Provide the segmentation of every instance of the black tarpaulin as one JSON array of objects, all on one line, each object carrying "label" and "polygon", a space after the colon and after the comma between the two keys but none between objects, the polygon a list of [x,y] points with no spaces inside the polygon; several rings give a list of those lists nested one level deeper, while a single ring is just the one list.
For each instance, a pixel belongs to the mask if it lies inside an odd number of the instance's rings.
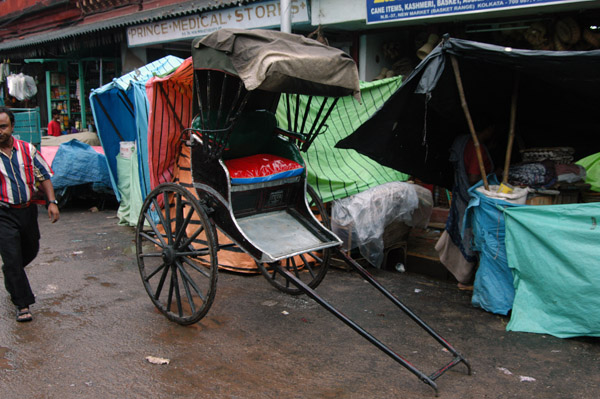
[{"label": "black tarpaulin", "polygon": [[449,159],[449,148],[457,135],[470,133],[462,108],[450,57],[455,56],[458,61],[467,102],[476,127],[485,120],[493,122],[497,127],[499,139],[491,152],[497,166],[503,166],[509,127],[511,97],[516,76],[520,75],[515,131],[517,138],[513,161],[518,161],[518,148],[574,146],[576,160],[600,150],[600,50],[576,52],[521,50],[445,37],[441,44],[420,63],[397,91],[374,115],[350,136],[336,144],[338,148],[354,149],[384,165],[414,176],[426,182],[447,187],[452,187],[453,172]]}]

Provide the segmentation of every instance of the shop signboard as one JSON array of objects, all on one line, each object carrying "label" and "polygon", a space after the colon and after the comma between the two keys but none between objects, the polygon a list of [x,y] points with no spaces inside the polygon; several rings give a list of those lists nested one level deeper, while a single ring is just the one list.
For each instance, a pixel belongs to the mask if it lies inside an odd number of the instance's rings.
[{"label": "shop signboard", "polygon": [[[201,13],[180,18],[161,21],[131,27],[127,29],[128,46],[131,47],[189,39],[200,36],[204,36],[223,28],[237,28],[244,29],[278,27],[281,22],[280,0],[272,0],[242,6]],[[301,23],[310,22],[308,9],[307,0],[291,0],[291,13],[292,23]]]},{"label": "shop signboard", "polygon": [[590,0],[366,0],[367,14],[367,23],[393,22],[393,21],[447,16],[454,15],[514,9],[528,7],[556,4],[587,2]]}]

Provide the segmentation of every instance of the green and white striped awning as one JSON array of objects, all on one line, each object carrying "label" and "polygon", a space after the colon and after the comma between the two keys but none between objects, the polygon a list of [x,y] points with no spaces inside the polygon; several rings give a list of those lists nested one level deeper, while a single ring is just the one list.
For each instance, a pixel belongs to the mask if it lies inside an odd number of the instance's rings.
[{"label": "green and white striped awning", "polygon": [[[344,198],[382,184],[393,181],[406,181],[409,176],[393,169],[385,167],[354,150],[339,149],[335,148],[337,142],[351,134],[375,112],[400,86],[402,82],[401,77],[395,77],[373,82],[361,82],[361,104],[351,96],[340,98],[327,122],[327,131],[317,137],[303,158],[306,162],[308,174],[308,182],[319,194],[324,202]],[[280,125],[286,125],[286,102],[281,100],[276,114]],[[307,122],[317,114],[321,100],[312,100],[310,114]],[[377,140],[377,132],[373,132],[373,140]]]}]

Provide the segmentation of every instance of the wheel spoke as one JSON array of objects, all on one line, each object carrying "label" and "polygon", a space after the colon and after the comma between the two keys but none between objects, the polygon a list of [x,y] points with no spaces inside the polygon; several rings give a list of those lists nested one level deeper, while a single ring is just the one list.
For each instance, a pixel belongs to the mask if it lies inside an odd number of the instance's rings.
[{"label": "wheel spoke", "polygon": [[160,241],[155,240],[154,237],[145,232],[140,232],[140,236],[151,242],[153,244],[160,247],[164,247],[164,243]]},{"label": "wheel spoke", "polygon": [[316,263],[318,264],[323,262],[323,258],[317,256],[315,252],[309,252],[302,255],[307,255],[311,257],[315,262]]},{"label": "wheel spoke", "polygon": [[154,299],[157,300],[158,300],[160,295],[162,291],[163,286],[167,276],[169,268],[168,267],[164,267],[163,272],[161,276],[160,280],[154,295]]},{"label": "wheel spoke", "polygon": [[174,242],[174,246],[177,247],[179,244],[186,231],[190,221],[192,219],[193,213],[193,208],[190,208],[190,210],[184,221],[180,224],[178,223],[176,229],[177,227],[177,234]]},{"label": "wheel spoke", "polygon": [[[196,312],[196,308],[189,287],[188,282],[185,278],[182,272],[182,282],[190,308],[192,314]],[[178,263],[178,267],[179,269],[179,265]],[[181,274],[181,270],[180,268],[180,272]]]},{"label": "wheel spoke", "polygon": [[173,239],[171,225],[171,217],[170,212],[171,206],[169,202],[168,193],[169,192],[165,191],[163,193],[164,212],[164,216],[166,221],[165,226],[166,234],[168,238],[168,243],[172,245]]},{"label": "wheel spoke", "polygon": [[[291,271],[293,270],[294,273],[297,278],[300,278],[299,270],[296,264],[295,257],[293,256],[289,258],[288,258],[286,263],[288,264],[288,267],[286,267],[288,271]],[[290,264],[292,268],[292,270],[290,270]]]},{"label": "wheel spoke", "polygon": [[313,278],[316,276],[311,266],[310,267],[310,263],[302,253],[300,256],[303,262],[305,267],[309,272],[312,278]]},{"label": "wheel spoke", "polygon": [[[166,265],[167,264],[163,263],[159,266],[151,273],[145,278],[145,281],[149,281],[152,277],[166,266]],[[164,280],[164,277],[160,278]],[[164,275],[164,272],[163,273]]]},{"label": "wheel spoke", "polygon": [[[167,304],[166,308],[167,312],[171,312],[172,299],[174,286],[173,281],[173,273],[171,273],[170,283],[169,288],[169,290],[167,298]],[[171,269],[171,267],[166,268],[169,269]]]},{"label": "wheel spoke", "polygon": [[[146,233],[141,233],[144,237],[162,247],[164,247],[168,244],[164,241],[162,233],[159,232],[158,229],[151,216],[147,211],[145,214],[145,219],[147,220],[155,234],[159,239],[160,240],[160,244],[154,240],[151,236]],[[160,210],[156,212],[160,215]]]},{"label": "wheel spoke", "polygon": [[140,254],[139,257],[144,258],[152,258],[161,257],[162,255],[163,254],[159,252],[157,253],[152,253]]},{"label": "wheel spoke", "polygon": [[[168,225],[163,214],[163,212],[160,207],[156,198],[152,198],[152,202],[155,208],[155,212],[156,212],[159,218],[162,225],[164,226],[165,230],[165,235],[166,237],[170,237],[170,225]],[[170,238],[166,241],[169,242],[171,241]],[[162,234],[158,235],[162,237]],[[165,242],[165,246],[167,245]],[[153,224],[153,222],[150,223]]]},{"label": "wheel spoke", "polygon": [[181,222],[183,218],[183,210],[182,199],[181,194],[177,193],[175,193],[175,226],[176,230],[181,224]]},{"label": "wheel spoke", "polygon": [[277,267],[277,265],[273,265],[272,268],[272,270],[270,274],[271,280],[275,280],[278,272]]},{"label": "wheel spoke", "polygon": [[209,254],[210,249],[208,248],[204,248],[202,249],[186,252],[177,252],[177,256],[185,256],[194,257],[205,256]]},{"label": "wheel spoke", "polygon": [[188,247],[198,236],[198,235],[204,231],[204,229],[202,225],[200,225],[196,231],[181,245],[179,246],[182,248]]},{"label": "wheel spoke", "polygon": [[200,268],[191,261],[188,259],[184,257],[180,258],[187,264],[195,270],[204,276],[208,278],[210,278],[210,274],[205,270],[201,268]]},{"label": "wheel spoke", "polygon": [[[283,271],[280,271],[280,273],[284,282],[285,282],[285,287],[288,288],[290,287],[290,283],[288,279],[284,277],[286,276],[285,275]],[[289,257],[285,262],[286,263],[285,268],[285,269],[289,271],[290,259]]]},{"label": "wheel spoke", "polygon": [[179,286],[179,283],[177,275],[177,268],[173,266],[172,275],[172,283],[174,287],[174,290],[177,307],[178,311],[178,315],[181,317],[183,316],[183,312],[181,298]]},{"label": "wheel spoke", "polygon": [[177,266],[180,271],[181,274],[184,281],[189,282],[189,283],[203,301],[205,301],[205,298],[201,290],[196,284],[192,278],[181,263],[177,262]]}]

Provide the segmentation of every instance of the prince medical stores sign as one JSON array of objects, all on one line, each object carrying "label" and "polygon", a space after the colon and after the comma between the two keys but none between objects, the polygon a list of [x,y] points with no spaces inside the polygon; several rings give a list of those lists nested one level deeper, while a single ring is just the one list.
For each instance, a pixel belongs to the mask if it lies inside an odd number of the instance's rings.
[{"label": "prince medical stores sign", "polygon": [[466,13],[473,13],[503,10],[545,5],[583,2],[588,0],[367,0],[366,4],[367,8],[367,23],[391,22],[392,21],[425,18],[437,17],[454,15]]},{"label": "prince medical stores sign", "polygon": [[[279,26],[281,21],[280,0],[271,0],[234,8],[224,9],[176,19],[162,21],[127,28],[128,47],[132,47],[173,41],[203,36],[223,28],[239,28],[243,29],[262,28]],[[308,8],[306,0],[291,0],[291,14],[293,23],[309,22]]]}]

